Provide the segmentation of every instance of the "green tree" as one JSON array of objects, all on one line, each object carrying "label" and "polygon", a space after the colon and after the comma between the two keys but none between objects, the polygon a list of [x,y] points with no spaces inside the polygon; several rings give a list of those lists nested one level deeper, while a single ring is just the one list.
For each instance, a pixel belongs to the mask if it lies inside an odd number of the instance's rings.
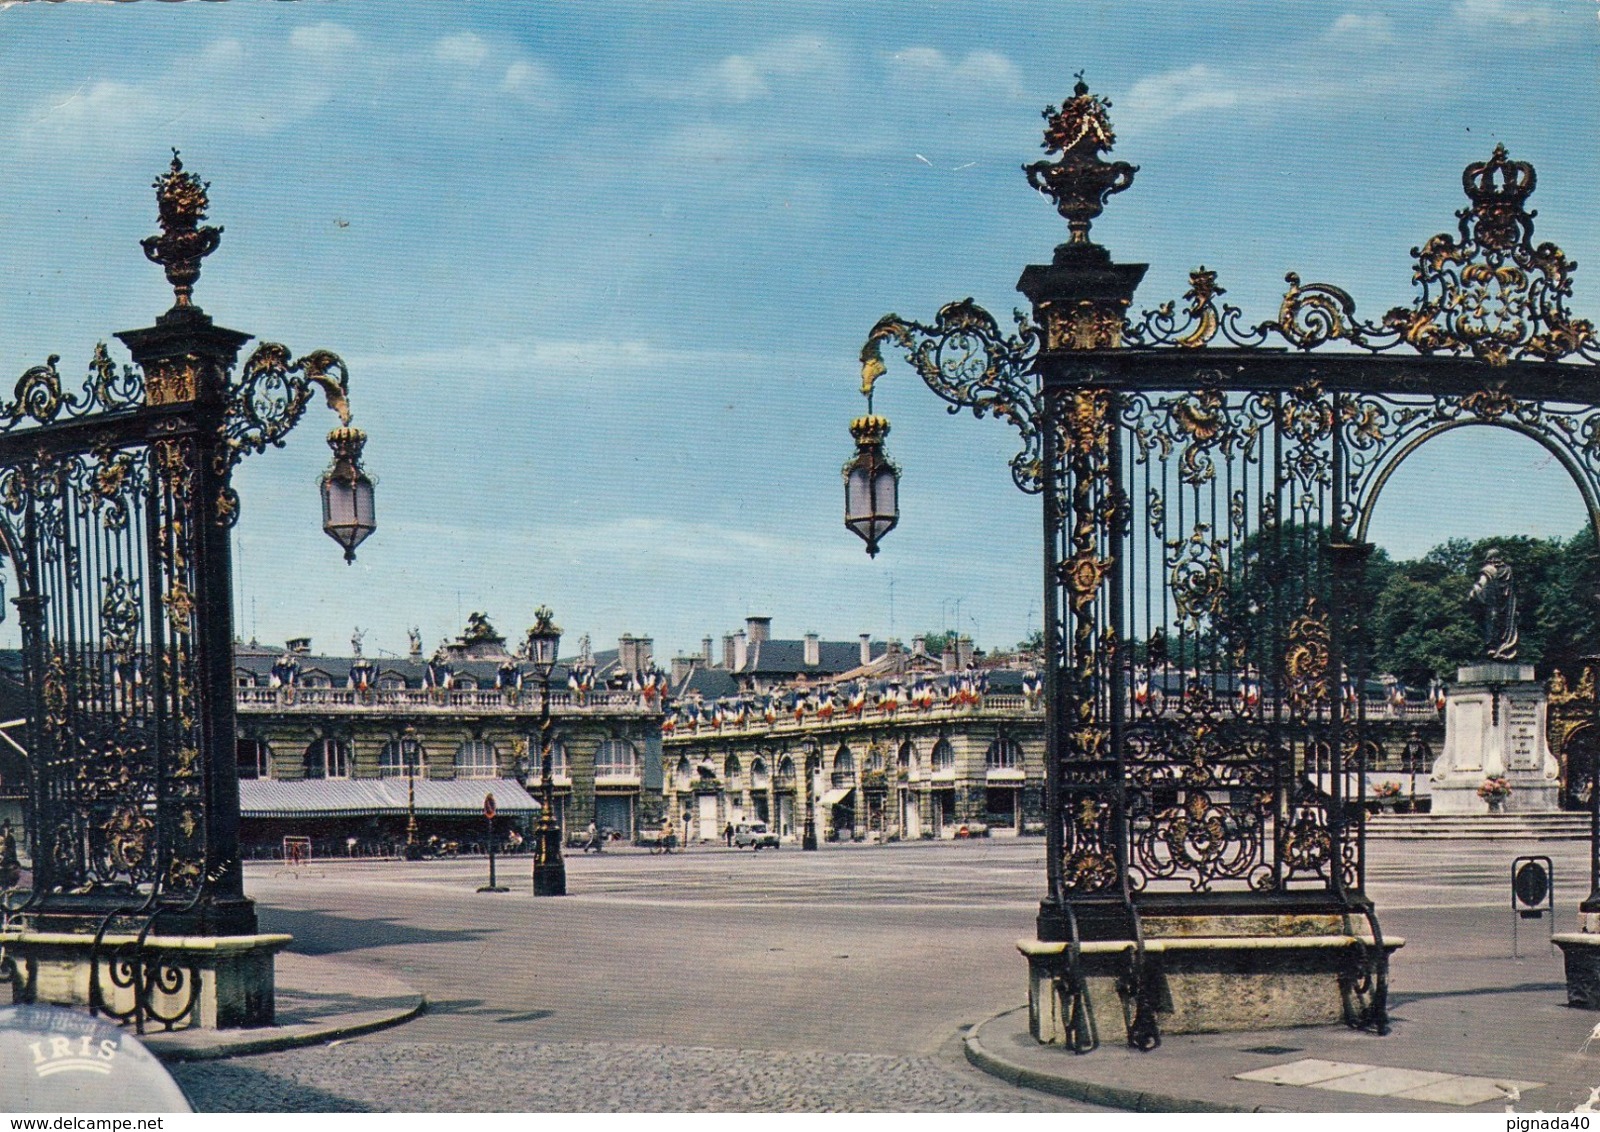
[{"label": "green tree", "polygon": [[1567,540],[1509,536],[1470,541],[1458,538],[1438,545],[1418,560],[1395,565],[1375,600],[1372,619],[1373,671],[1393,673],[1412,685],[1454,676],[1456,667],[1483,661],[1482,609],[1468,597],[1489,548],[1498,547],[1512,566],[1518,593],[1519,662],[1535,665],[1543,676],[1556,666],[1572,672],[1579,657],[1599,646],[1592,598],[1596,573],[1592,535],[1586,532]]}]

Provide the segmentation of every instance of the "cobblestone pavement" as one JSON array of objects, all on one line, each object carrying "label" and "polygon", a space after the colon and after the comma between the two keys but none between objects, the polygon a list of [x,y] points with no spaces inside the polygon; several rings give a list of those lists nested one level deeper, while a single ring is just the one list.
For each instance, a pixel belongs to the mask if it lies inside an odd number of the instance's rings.
[{"label": "cobblestone pavement", "polygon": [[336,1111],[406,1111],[424,1107],[434,1111],[858,1111],[1028,1112],[1089,1111],[1088,1106],[1011,1086],[935,1057],[614,1045],[598,1043],[456,1045],[400,1042],[375,1044],[357,1041],[221,1062],[184,1064],[171,1067],[198,1111],[241,1112]]},{"label": "cobblestone pavement", "polygon": [[[568,858],[569,897],[533,899],[526,857],[502,861],[503,895],[479,894],[485,862],[330,861],[291,874],[264,863],[246,867],[247,891],[258,900],[263,930],[291,932],[295,949],[390,973],[428,996],[428,1011],[403,1026],[333,1045],[174,1068],[200,1110],[277,1111],[774,1110],[1053,1111],[1085,1107],[985,1077],[960,1058],[958,1030],[1025,1000],[1025,970],[1014,941],[1031,935],[1043,873],[1043,844],[1029,839],[752,853],[707,846],[667,858],[627,852]],[[1392,1003],[1403,1019],[1407,1003],[1474,991],[1493,955],[1510,952],[1506,869],[1520,844],[1395,842],[1369,844],[1369,884],[1387,934],[1409,937],[1393,968]],[[1568,923],[1587,882],[1586,845],[1549,845],[1555,859],[1560,923]],[[1527,988],[1560,989],[1559,961],[1532,948],[1518,971]]]},{"label": "cobblestone pavement", "polygon": [[258,900],[263,930],[289,930],[298,950],[387,971],[425,993],[428,1012],[406,1025],[334,1045],[173,1067],[198,1109],[223,1111],[678,1110],[703,1111],[1082,1111],[1086,1106],[1004,1084],[964,1063],[957,1031],[1025,998],[1024,968],[1013,941],[1030,930],[1042,868],[1042,843],[1032,840],[755,854],[707,846],[666,858],[631,852],[569,858],[569,897],[534,901],[525,856],[501,862],[505,895],[478,894],[485,862],[329,861],[292,873],[265,863],[247,867],[247,890]]}]

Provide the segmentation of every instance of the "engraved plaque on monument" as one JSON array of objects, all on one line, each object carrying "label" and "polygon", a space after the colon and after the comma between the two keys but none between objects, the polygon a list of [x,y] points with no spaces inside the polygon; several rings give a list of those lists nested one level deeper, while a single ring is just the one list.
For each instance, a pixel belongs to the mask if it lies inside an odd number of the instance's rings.
[{"label": "engraved plaque on monument", "polygon": [[1538,702],[1522,698],[1507,702],[1505,709],[1509,726],[1507,740],[1507,769],[1514,771],[1536,771],[1541,769],[1540,744],[1540,714]]}]

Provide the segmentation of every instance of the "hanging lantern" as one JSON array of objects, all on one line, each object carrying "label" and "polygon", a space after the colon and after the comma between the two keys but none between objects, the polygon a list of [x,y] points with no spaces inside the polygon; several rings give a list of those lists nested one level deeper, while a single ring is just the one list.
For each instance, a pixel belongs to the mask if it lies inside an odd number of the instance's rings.
[{"label": "hanging lantern", "polygon": [[541,606],[535,612],[535,624],[527,632],[527,656],[542,680],[547,680],[556,664],[561,631],[553,622],[553,614],[548,607]]},{"label": "hanging lantern", "polygon": [[367,437],[362,430],[346,425],[329,432],[328,443],[334,454],[333,462],[320,478],[325,532],[344,548],[346,562],[355,562],[355,549],[375,530],[374,483],[362,468],[360,458]]},{"label": "hanging lantern", "polygon": [[857,446],[855,454],[843,469],[846,496],[845,505],[845,525],[865,542],[868,555],[876,557],[879,541],[898,523],[898,495],[899,469],[883,452],[883,441],[890,429],[888,419],[870,413],[852,421],[849,427]]}]

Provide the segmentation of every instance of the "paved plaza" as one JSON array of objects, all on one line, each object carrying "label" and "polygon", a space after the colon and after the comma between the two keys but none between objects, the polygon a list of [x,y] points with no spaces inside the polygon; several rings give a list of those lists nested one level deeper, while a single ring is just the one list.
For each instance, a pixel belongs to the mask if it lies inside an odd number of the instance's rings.
[{"label": "paved plaza", "polygon": [[[1025,969],[1013,941],[1030,934],[1043,874],[1043,842],[1027,839],[754,853],[707,847],[665,857],[630,851],[569,858],[569,897],[534,900],[525,857],[501,863],[509,894],[478,894],[485,862],[329,861],[292,874],[265,863],[247,868],[247,890],[259,901],[263,928],[295,934],[295,950],[400,979],[427,996],[426,1013],[400,1026],[327,1045],[173,1067],[199,1110],[805,1110],[1082,1111],[1084,1103],[1006,1084],[967,1065],[960,1042],[967,1028],[1024,1001]],[[1593,1016],[1565,1010],[1561,970],[1532,923],[1524,927],[1524,959],[1511,960],[1506,874],[1511,857],[1532,845],[1457,842],[1373,842],[1369,878],[1387,932],[1408,937],[1393,976],[1397,1041],[1328,1029],[1325,1040],[1352,1043],[1344,1060],[1396,1066],[1395,1054],[1439,1061],[1458,1045],[1462,1073],[1555,1083],[1550,1066],[1529,1064],[1535,1050],[1556,1040],[1569,1078]],[[1586,844],[1552,844],[1563,929],[1587,886]],[[1171,1039],[1158,1052],[1128,1062],[1130,1074],[1167,1076],[1185,1062],[1185,1039]],[[1362,1098],[1278,1088],[1285,1107],[1361,1107]],[[1085,1059],[1049,1050],[1064,1066],[1115,1069],[1127,1053],[1109,1047]],[[1536,1106],[1554,1112],[1583,1098],[1556,1097],[1554,1083]],[[1253,1054],[1245,1070],[1294,1060]],[[1219,1062],[1216,1089],[1226,1091],[1233,1070]],[[1212,1055],[1197,1047],[1191,1070]],[[1501,1022],[1484,1033],[1485,1010]]]}]

